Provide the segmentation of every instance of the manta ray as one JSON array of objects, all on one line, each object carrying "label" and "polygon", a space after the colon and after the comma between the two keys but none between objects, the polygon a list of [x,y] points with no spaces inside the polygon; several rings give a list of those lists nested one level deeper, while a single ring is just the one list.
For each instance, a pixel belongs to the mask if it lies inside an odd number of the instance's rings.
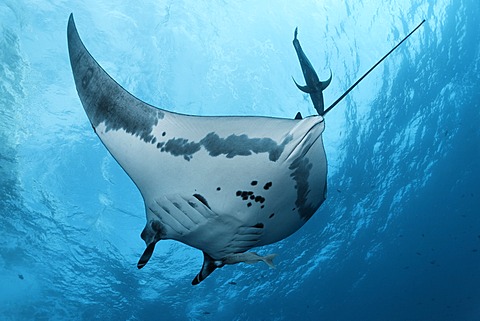
[{"label": "manta ray", "polygon": [[[197,285],[216,269],[228,264],[264,262],[272,267],[274,254],[263,257],[248,250],[285,239],[306,223],[325,201],[327,189],[327,162],[322,137],[325,126],[323,114],[294,119],[246,116],[196,116],[178,113],[155,107],[133,96],[107,74],[88,51],[80,38],[71,13],[68,23],[67,32],[69,56],[78,95],[94,131],[114,158],[137,186],[143,198],[147,222],[140,236],[147,245],[137,264],[138,269],[144,267],[151,257],[157,241],[171,239],[203,251],[204,263],[191,283]],[[314,93],[321,96],[321,87]]]}]

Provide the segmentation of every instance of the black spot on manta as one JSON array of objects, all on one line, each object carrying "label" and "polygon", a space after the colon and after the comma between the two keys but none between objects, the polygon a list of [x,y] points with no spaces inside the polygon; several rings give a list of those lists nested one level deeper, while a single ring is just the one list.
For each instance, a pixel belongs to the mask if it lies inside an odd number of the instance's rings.
[{"label": "black spot on manta", "polygon": [[265,184],[263,188],[266,190],[268,190],[271,186],[272,188],[272,182],[269,182]]},{"label": "black spot on manta", "polygon": [[250,201],[247,205],[247,207],[251,207],[252,205],[252,203]]},{"label": "black spot on manta", "polygon": [[258,182],[255,180],[251,182],[252,187],[253,186],[256,186]]},{"label": "black spot on manta", "polygon": [[221,187],[217,187],[216,190],[219,191],[221,190]]},{"label": "black spot on manta", "polygon": [[264,224],[259,222],[260,223],[258,223],[251,227],[258,228],[264,228]]},{"label": "black spot on manta", "polygon": [[254,200],[255,198],[254,194],[253,196],[252,194],[250,197],[250,200]]},{"label": "black spot on manta", "polygon": [[261,209],[265,208],[264,207],[264,205],[261,205]]},{"label": "black spot on manta", "polygon": [[162,135],[163,137],[166,136],[166,132],[163,132]]},{"label": "black spot on manta", "polygon": [[275,214],[276,213],[272,213],[269,217],[270,219],[273,218],[273,217]]},{"label": "black spot on manta", "polygon": [[242,191],[238,190],[236,193],[237,198],[238,197],[242,195]]}]

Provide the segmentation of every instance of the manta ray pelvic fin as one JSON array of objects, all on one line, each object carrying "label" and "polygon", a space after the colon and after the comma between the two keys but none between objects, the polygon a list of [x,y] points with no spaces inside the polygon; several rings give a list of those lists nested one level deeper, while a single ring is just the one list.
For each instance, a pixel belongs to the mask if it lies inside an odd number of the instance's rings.
[{"label": "manta ray pelvic fin", "polygon": [[141,237],[145,242],[147,246],[145,250],[139,260],[137,264],[137,268],[140,269],[144,267],[148,262],[152,255],[156,244],[165,234],[164,229],[160,222],[156,221],[149,222],[141,233]]},{"label": "manta ray pelvic fin", "polygon": [[214,260],[212,257],[207,254],[207,253],[203,252],[204,257],[204,261],[201,270],[192,281],[192,285],[197,285],[201,282],[207,277],[215,270],[218,268],[222,267],[224,264],[219,261]]}]

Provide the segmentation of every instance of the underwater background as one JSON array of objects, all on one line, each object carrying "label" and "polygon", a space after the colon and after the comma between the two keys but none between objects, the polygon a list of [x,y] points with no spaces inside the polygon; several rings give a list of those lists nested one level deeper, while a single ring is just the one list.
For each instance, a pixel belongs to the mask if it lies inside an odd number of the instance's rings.
[{"label": "underwater background", "polygon": [[[480,320],[480,1],[474,0],[253,1],[163,0],[135,2],[120,1],[0,0],[0,320]],[[294,28],[298,26],[300,42],[321,79],[327,79],[331,68],[334,80],[324,93],[327,107],[423,19],[427,22],[327,115],[323,138],[329,164],[327,200],[309,222],[292,236],[276,244],[257,249],[260,254],[278,253],[275,270],[263,264],[225,266],[194,288],[190,283],[202,266],[203,253],[175,241],[161,241],[148,265],[140,271],[135,266],[146,245],[139,237],[146,221],[141,194],[94,134],[76,92],[67,52],[66,25],[71,11],[84,44],[107,72],[129,91],[146,102],[172,111],[200,115],[258,115],[293,118],[299,110],[304,116],[315,114],[309,96],[296,89],[291,77],[303,84],[302,72],[292,44]]]}]

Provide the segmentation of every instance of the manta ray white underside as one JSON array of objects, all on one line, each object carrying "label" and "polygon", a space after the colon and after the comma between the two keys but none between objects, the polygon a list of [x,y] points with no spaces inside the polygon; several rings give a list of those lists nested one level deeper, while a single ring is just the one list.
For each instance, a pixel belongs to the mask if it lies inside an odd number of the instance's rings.
[{"label": "manta ray white underside", "polygon": [[[202,269],[191,283],[198,284],[215,269],[231,262],[243,262],[241,254],[252,248],[280,241],[298,230],[317,210],[325,199],[326,187],[327,163],[321,136],[324,129],[324,117],[313,116],[302,119],[284,119],[265,117],[207,117],[178,114],[154,107],[138,99],[125,90],[108,75],[88,52],[78,35],[72,15],[68,23],[68,45],[72,69],[78,94],[95,132],[112,155],[139,188],[145,203],[147,222],[141,236],[148,246],[138,263],[139,269],[146,264],[159,240],[170,239],[178,241],[203,251],[205,260]],[[249,254],[248,261],[254,261]]]}]

